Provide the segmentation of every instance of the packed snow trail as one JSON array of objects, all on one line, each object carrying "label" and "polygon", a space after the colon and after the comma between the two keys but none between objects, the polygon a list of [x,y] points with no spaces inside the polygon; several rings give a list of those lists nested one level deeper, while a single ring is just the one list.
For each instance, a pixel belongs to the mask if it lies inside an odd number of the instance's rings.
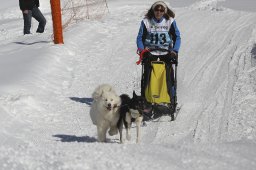
[{"label": "packed snow trail", "polygon": [[[182,101],[184,105],[181,113],[179,119],[191,128],[189,133],[193,133],[194,140],[198,141],[209,142],[224,140],[230,140],[230,135],[234,136],[233,132],[228,132],[229,128],[228,123],[235,123],[231,121],[228,114],[233,114],[232,119],[242,116],[249,116],[235,113],[233,109],[237,105],[232,101],[238,100],[239,96],[234,96],[234,88],[240,79],[247,79],[243,76],[250,78],[244,81],[251,81],[246,85],[253,93],[255,79],[251,78],[247,71],[252,65],[253,58],[251,51],[255,42],[255,14],[230,11],[213,11],[206,17],[208,10],[204,11],[191,12],[185,11],[179,13],[179,21],[184,25],[181,25],[183,36],[183,44],[180,56],[179,75],[179,101]],[[197,107],[194,112],[186,111],[186,108]],[[255,116],[250,112],[251,118],[255,120]],[[237,136],[235,140],[241,139],[242,136]],[[249,114],[246,109],[241,111]],[[249,106],[255,109],[254,104]],[[250,98],[251,102],[256,98]],[[194,18],[189,21],[189,17]],[[248,91],[243,92],[248,94]],[[187,118],[188,122],[185,121]]]},{"label": "packed snow trail", "polygon": [[5,70],[10,76],[1,74],[0,119],[1,128],[0,135],[1,142],[0,149],[0,169],[134,169],[213,169],[254,169],[256,162],[255,146],[256,132],[256,104],[255,84],[256,80],[256,56],[256,13],[251,13],[234,11],[217,7],[215,1],[204,1],[196,3],[190,7],[175,9],[177,23],[182,34],[182,47],[179,55],[178,80],[178,102],[182,106],[177,119],[173,122],[169,122],[169,117],[163,117],[156,121],[148,122],[146,127],[142,127],[142,144],[135,144],[135,128],[132,128],[132,140],[119,145],[119,136],[108,137],[108,143],[96,143],[96,127],[91,124],[89,113],[92,93],[95,87],[102,83],[108,83],[114,86],[117,92],[131,95],[133,90],[140,93],[140,86],[141,66],[136,65],[137,58],[135,41],[141,20],[147,8],[151,5],[153,1],[146,1],[110,1],[109,6],[110,13],[100,21],[91,21],[81,22],[68,29],[64,35],[65,45],[55,45],[51,43],[51,31],[50,14],[45,15],[48,20],[46,33],[27,36],[21,36],[21,31],[16,24],[17,19],[22,26],[22,19],[17,17],[20,11],[13,10],[17,15],[5,15],[1,18],[0,23],[5,22],[1,27],[1,66],[5,66],[9,64],[20,66],[15,68],[1,67],[1,73]]}]

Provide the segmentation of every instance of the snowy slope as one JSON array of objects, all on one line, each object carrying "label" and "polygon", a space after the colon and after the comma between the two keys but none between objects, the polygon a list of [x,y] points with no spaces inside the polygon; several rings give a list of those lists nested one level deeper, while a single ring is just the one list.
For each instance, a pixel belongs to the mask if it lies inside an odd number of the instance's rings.
[{"label": "snowy slope", "polygon": [[[42,10],[48,21],[45,34],[22,35],[22,17],[18,7],[11,2],[6,4],[6,8],[0,8],[0,128],[0,169],[48,169],[174,169],[215,169],[239,169],[252,170],[256,165],[256,27],[256,13],[243,11],[235,11],[221,6],[217,0],[191,1],[191,5],[174,9],[176,13],[176,19],[182,35],[182,45],[179,56],[178,79],[178,101],[181,108],[177,121],[167,123],[168,117],[163,117],[159,120],[154,122],[148,122],[146,127],[142,127],[142,144],[135,144],[135,137],[123,144],[118,144],[118,136],[108,137],[109,143],[96,143],[96,128],[90,121],[89,112],[92,92],[96,86],[102,83],[108,83],[113,85],[119,94],[126,93],[131,95],[133,90],[140,92],[140,81],[141,67],[136,65],[137,58],[135,41],[140,22],[145,12],[154,1],[150,0],[137,1],[131,0],[129,2],[113,0],[108,3],[110,13],[104,18],[99,21],[88,21],[79,23],[66,30],[64,34],[65,45],[54,45],[51,38],[52,30],[50,11],[48,1],[42,1]],[[34,20],[32,29],[35,33],[37,24]],[[132,134],[135,135],[135,129],[132,127]]]}]

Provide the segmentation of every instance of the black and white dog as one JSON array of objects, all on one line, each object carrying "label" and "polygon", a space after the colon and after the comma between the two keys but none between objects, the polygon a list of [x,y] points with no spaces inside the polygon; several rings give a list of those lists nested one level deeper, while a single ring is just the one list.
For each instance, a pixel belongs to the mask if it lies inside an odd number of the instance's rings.
[{"label": "black and white dog", "polygon": [[147,102],[145,98],[141,96],[137,96],[134,90],[133,92],[133,97],[131,98],[127,95],[126,94],[122,94],[120,97],[121,99],[120,116],[119,120],[117,124],[118,129],[120,134],[120,143],[124,143],[123,134],[122,135],[123,126],[124,124],[126,131],[126,139],[130,141],[131,137],[130,131],[132,122],[135,122],[136,124],[136,128],[137,134],[136,143],[138,143],[140,142],[141,134],[141,124],[143,120],[143,113],[147,113],[151,111],[151,104]]}]

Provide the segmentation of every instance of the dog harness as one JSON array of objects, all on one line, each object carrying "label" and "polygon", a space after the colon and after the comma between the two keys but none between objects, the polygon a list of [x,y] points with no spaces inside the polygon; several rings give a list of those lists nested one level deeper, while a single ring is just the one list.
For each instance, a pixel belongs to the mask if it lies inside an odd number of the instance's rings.
[{"label": "dog harness", "polygon": [[136,119],[136,118],[140,117],[140,114],[138,110],[130,109],[129,108],[131,115],[131,117]]}]

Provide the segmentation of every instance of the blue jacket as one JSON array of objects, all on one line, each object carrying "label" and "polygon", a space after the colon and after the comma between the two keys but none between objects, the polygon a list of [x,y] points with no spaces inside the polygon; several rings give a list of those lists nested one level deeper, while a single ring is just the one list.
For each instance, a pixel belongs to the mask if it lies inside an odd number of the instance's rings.
[{"label": "blue jacket", "polygon": [[[178,28],[175,20],[174,20],[171,25],[169,32],[168,32],[172,40],[173,46],[173,47],[174,48],[170,49],[178,53],[180,48],[181,42],[180,32]],[[142,51],[145,47],[145,40],[147,36],[148,33],[145,25],[143,21],[142,21],[140,26],[137,38],[137,46],[139,51]],[[160,22],[164,19],[163,18],[159,21],[156,22]],[[154,20],[156,21],[155,17]]]}]

